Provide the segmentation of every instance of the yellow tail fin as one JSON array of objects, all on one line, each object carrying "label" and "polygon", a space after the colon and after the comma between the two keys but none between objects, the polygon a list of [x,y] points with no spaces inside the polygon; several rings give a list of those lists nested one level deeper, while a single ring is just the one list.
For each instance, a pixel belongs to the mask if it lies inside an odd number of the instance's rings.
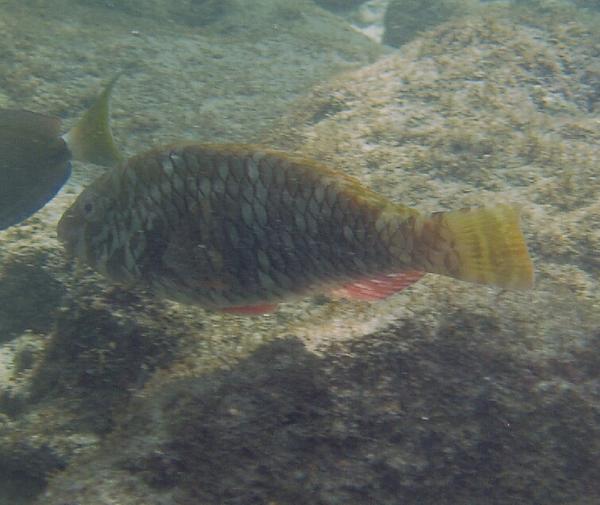
[{"label": "yellow tail fin", "polygon": [[116,165],[122,158],[114,142],[109,124],[110,114],[110,97],[114,86],[121,74],[117,74],[106,86],[93,105],[84,114],[73,128],[63,137],[67,143],[74,159],[88,162],[109,167]]},{"label": "yellow tail fin", "polygon": [[533,286],[533,267],[520,226],[518,210],[511,206],[501,205],[497,207],[455,211],[436,214],[426,221],[422,231],[443,239],[435,242],[445,250],[442,254],[434,254],[429,258],[433,266],[431,271],[463,280],[511,289],[527,289]]}]

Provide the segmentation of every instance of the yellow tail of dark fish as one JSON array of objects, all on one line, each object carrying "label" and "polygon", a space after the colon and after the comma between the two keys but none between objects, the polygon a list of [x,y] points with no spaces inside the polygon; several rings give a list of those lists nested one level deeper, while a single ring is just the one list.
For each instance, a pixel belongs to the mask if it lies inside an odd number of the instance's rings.
[{"label": "yellow tail of dark fish", "polygon": [[109,123],[110,115],[110,98],[112,90],[121,74],[117,74],[107,85],[91,107],[85,113],[71,130],[63,136],[74,159],[109,167],[117,165],[122,157],[114,142]]},{"label": "yellow tail of dark fish", "polygon": [[428,271],[450,276],[462,280],[510,289],[527,289],[533,286],[533,265],[520,227],[518,210],[505,204],[490,208],[486,208],[454,211],[435,214],[423,223],[422,234],[423,242],[429,245],[434,252],[428,255]]}]

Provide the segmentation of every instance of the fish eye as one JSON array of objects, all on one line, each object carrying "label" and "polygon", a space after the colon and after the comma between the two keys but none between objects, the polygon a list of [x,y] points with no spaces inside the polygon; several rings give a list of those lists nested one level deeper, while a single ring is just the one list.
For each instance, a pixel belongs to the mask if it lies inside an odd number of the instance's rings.
[{"label": "fish eye", "polygon": [[93,220],[99,211],[101,207],[98,200],[94,194],[88,194],[83,196],[82,200],[80,204],[80,211],[84,219],[89,220]]}]

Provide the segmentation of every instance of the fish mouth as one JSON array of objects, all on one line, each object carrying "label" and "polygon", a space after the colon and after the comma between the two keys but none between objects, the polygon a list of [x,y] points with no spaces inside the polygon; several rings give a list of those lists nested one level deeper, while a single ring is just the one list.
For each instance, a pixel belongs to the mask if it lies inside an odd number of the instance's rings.
[{"label": "fish mouth", "polygon": [[57,225],[57,238],[62,244],[66,252],[69,257],[77,257],[81,249],[80,231],[78,226],[76,226],[74,217],[67,211],[62,216]]}]

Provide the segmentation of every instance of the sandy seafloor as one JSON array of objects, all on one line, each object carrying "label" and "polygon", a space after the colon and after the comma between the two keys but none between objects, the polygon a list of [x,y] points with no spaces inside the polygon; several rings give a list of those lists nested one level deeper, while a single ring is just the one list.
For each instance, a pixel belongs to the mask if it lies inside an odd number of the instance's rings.
[{"label": "sandy seafloor", "polygon": [[56,221],[81,188],[102,170],[76,162],[72,180],[50,204],[23,224],[0,233],[0,504],[89,505],[338,504],[351,505],[444,504],[598,505],[600,499],[600,14],[554,1],[521,2],[518,7],[492,3],[458,14],[397,49],[379,45],[378,1],[368,11],[328,12],[307,1],[219,2],[102,2],[63,0],[48,2],[0,1],[0,105],[61,115],[68,129],[110,77],[124,69],[113,97],[113,123],[116,140],[129,155],[175,139],[264,143],[324,160],[395,200],[428,211],[507,202],[521,206],[523,227],[536,266],[536,286],[531,292],[505,292],[430,275],[405,292],[375,304],[314,298],[283,305],[275,314],[252,318],[217,314],[155,298],[147,292],[121,289],[65,259],[54,235]]}]

